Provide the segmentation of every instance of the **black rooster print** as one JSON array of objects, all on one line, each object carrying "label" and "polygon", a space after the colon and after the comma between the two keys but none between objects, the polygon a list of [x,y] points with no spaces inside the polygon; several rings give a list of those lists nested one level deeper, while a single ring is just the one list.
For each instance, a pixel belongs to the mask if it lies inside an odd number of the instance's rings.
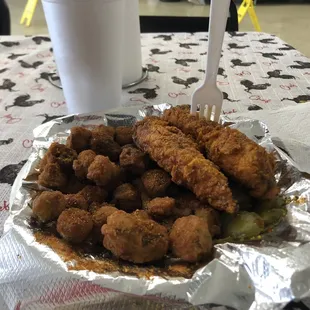
[{"label": "black rooster print", "polygon": [[48,122],[57,118],[63,117],[65,115],[55,115],[51,116],[45,113],[43,114],[37,115],[37,117],[44,117],[44,119],[41,124],[47,123]]},{"label": "black rooster print", "polygon": [[153,38],[153,39],[157,39],[159,38],[164,40],[165,41],[171,41],[172,39],[173,34],[169,35],[165,35],[161,34],[163,35],[158,35],[154,37]]},{"label": "black rooster print", "polygon": [[203,38],[199,39],[199,41],[203,41],[208,42],[208,38]]},{"label": "black rooster print", "polygon": [[224,92],[223,93],[223,99],[228,101],[231,102],[238,102],[241,100],[234,100],[230,99],[228,93]]},{"label": "black rooster print", "polygon": [[228,46],[229,47],[228,50],[237,49],[244,49],[251,46],[248,45],[240,46],[235,43],[229,43]]},{"label": "black rooster print", "polygon": [[12,139],[14,138],[10,138],[6,140],[0,140],[0,146],[5,145],[11,144],[14,140]]},{"label": "black rooster print", "polygon": [[185,80],[182,79],[175,76],[173,76],[172,79],[173,83],[183,85],[185,86],[185,89],[190,88],[190,85],[194,83],[196,83],[200,80],[196,77],[192,77],[188,78]]},{"label": "black rooster print", "polygon": [[31,99],[30,95],[26,94],[28,95],[23,95],[16,97],[12,105],[6,106],[5,109],[6,111],[10,108],[15,106],[20,107],[30,107],[37,104],[43,103],[46,100],[33,100],[29,101],[30,97]]},{"label": "black rooster print", "polygon": [[251,104],[248,108],[249,111],[252,111],[260,110],[264,109],[259,106],[254,104],[252,106]]},{"label": "black rooster print", "polygon": [[282,53],[270,53],[256,52],[259,53],[265,58],[268,58],[274,60],[280,60],[277,57],[285,55]]},{"label": "black rooster print", "polygon": [[4,42],[0,42],[0,44],[6,47],[8,47],[19,46],[20,44],[20,42],[5,41]]},{"label": "black rooster print", "polygon": [[42,41],[47,42],[51,42],[51,39],[49,37],[43,36],[36,36],[31,39],[38,45],[41,45]]},{"label": "black rooster print", "polygon": [[227,78],[227,76],[225,72],[225,69],[220,67],[219,66],[218,73],[217,74],[225,78]]},{"label": "black rooster print", "polygon": [[157,86],[154,88],[149,88],[151,89],[145,88],[139,88],[133,91],[130,91],[127,93],[132,94],[143,94],[143,97],[146,99],[155,99],[158,95],[156,91],[157,90],[160,88]]},{"label": "black rooster print", "polygon": [[40,77],[35,79],[35,82],[39,83],[37,82],[42,79],[48,81],[51,79],[53,81],[60,80],[59,76],[55,73],[51,72],[41,72],[40,75]]},{"label": "black rooster print", "polygon": [[164,73],[162,72],[158,71],[160,70],[160,67],[152,65],[153,64],[148,64],[146,65],[149,72]]},{"label": "black rooster print", "polygon": [[180,48],[191,49],[191,46],[199,46],[199,44],[197,43],[179,43],[179,46]]},{"label": "black rooster print", "polygon": [[294,61],[295,62],[299,65],[290,65],[289,68],[298,69],[310,69],[310,62]]},{"label": "black rooster print", "polygon": [[164,55],[172,52],[172,50],[162,51],[160,49],[156,48],[157,49],[151,49],[150,52],[151,52],[150,56],[157,55]]},{"label": "black rooster print", "polygon": [[189,66],[188,63],[194,63],[199,61],[196,59],[178,59],[174,58],[175,60],[175,64],[180,64],[180,65],[188,67]]},{"label": "black rooster print", "polygon": [[17,54],[11,53],[11,55],[7,57],[8,59],[13,60],[17,59],[19,57],[27,55],[28,54]]},{"label": "black rooster print", "polygon": [[296,103],[304,103],[308,101],[310,101],[310,95],[299,95],[299,96],[289,99],[291,98],[284,98],[280,100],[282,101],[286,100],[290,101],[294,101]]},{"label": "black rooster print", "polygon": [[243,37],[247,35],[247,33],[232,32],[228,32],[231,38],[234,37]]},{"label": "black rooster print", "polygon": [[295,48],[288,44],[283,44],[283,47],[279,48],[278,49],[278,50],[285,51],[295,50]]},{"label": "black rooster print", "polygon": [[289,75],[285,74],[281,75],[282,70],[276,70],[272,71],[268,71],[267,73],[268,77],[264,77],[269,79],[272,78],[289,79],[296,79],[296,77],[292,75]]},{"label": "black rooster print", "polygon": [[8,90],[10,92],[14,92],[18,90],[13,90],[13,87],[17,86],[15,85],[17,84],[13,82],[9,79],[3,79],[3,83],[4,84],[0,85],[0,90]]},{"label": "black rooster print", "polygon": [[[225,73],[225,69],[224,69],[220,67],[219,67],[217,75],[219,75],[225,78],[227,78],[227,75]],[[198,72],[205,73],[205,70],[201,69],[199,69]]]},{"label": "black rooster print", "polygon": [[251,90],[265,90],[272,85],[268,83],[260,84],[254,84],[252,81],[248,80],[243,80],[239,83],[242,85],[246,88],[245,91],[249,93],[251,93]]},{"label": "black rooster print", "polygon": [[243,67],[248,67],[257,63],[253,62],[242,62],[242,60],[240,59],[232,59],[231,61],[232,65],[231,68],[234,68],[238,66]]},{"label": "black rooster print", "polygon": [[276,42],[272,42],[276,39],[274,38],[266,38],[264,39],[257,40],[253,40],[251,41],[255,41],[265,44],[277,44]]},{"label": "black rooster print", "polygon": [[17,61],[20,63],[23,68],[30,69],[30,68],[35,69],[42,65],[44,63],[41,61],[37,61],[32,64],[30,64],[22,60]]},{"label": "black rooster print", "polygon": [[8,68],[4,68],[0,70],[0,74],[5,72],[9,69]]},{"label": "black rooster print", "polygon": [[53,52],[53,48],[50,48],[49,50],[52,54]]},{"label": "black rooster print", "polygon": [[16,164],[11,164],[4,167],[0,170],[0,183],[3,183],[8,184],[12,186],[18,174],[26,162],[26,160],[24,160]]}]

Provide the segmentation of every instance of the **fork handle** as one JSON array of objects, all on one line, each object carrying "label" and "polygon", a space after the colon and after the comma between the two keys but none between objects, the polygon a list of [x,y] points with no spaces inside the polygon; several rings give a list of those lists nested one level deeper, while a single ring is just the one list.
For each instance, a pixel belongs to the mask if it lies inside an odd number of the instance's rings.
[{"label": "fork handle", "polygon": [[221,54],[223,42],[224,35],[226,27],[229,9],[230,4],[230,0],[212,0],[211,5],[209,25],[209,36],[207,57],[206,70],[205,80],[204,84],[216,84],[217,76]]}]

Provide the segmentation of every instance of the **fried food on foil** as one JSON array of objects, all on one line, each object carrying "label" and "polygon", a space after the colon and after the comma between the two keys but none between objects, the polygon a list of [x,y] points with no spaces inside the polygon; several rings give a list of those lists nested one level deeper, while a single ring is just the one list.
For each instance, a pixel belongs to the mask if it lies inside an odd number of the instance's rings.
[{"label": "fried food on foil", "polygon": [[66,240],[73,243],[80,243],[84,241],[88,237],[91,232],[93,228],[93,223],[91,214],[87,211],[76,208],[70,208],[63,211],[58,218],[57,223],[57,232]]},{"label": "fried food on foil", "polygon": [[38,183],[43,186],[48,188],[55,189],[60,189],[64,188],[67,184],[68,179],[67,178],[66,174],[61,170],[60,166],[56,163],[48,163],[44,168],[42,172],[39,176],[38,179]]},{"label": "fried food on foil", "polygon": [[275,176],[275,160],[273,154],[268,154],[266,150],[251,140],[245,135],[238,130],[225,127],[211,121],[204,119],[199,119],[198,116],[190,114],[189,106],[178,106],[164,112],[163,119],[172,125],[177,127],[185,133],[191,135],[199,144],[205,148],[208,158],[221,168],[226,174],[250,189],[250,193],[253,197],[267,199],[271,199],[277,195],[279,191],[276,185]]},{"label": "fried food on foil", "polygon": [[192,140],[175,127],[169,126],[168,122],[162,120],[156,117],[148,117],[134,125],[134,139],[139,148],[150,155],[151,158],[156,161],[158,165],[171,174],[173,182],[188,187],[201,201],[206,202],[215,208],[225,211],[229,213],[233,213],[237,211],[236,202],[233,200],[231,191],[228,186],[227,178],[223,175],[213,163],[205,158],[199,151],[198,145]]},{"label": "fried food on foil", "polygon": [[170,232],[170,236],[169,236],[172,253],[177,257],[182,259],[188,262],[196,262],[201,260],[211,254],[212,248],[212,238],[207,225],[206,221],[198,216],[192,215],[180,218],[175,221]]},{"label": "fried food on foil", "polygon": [[66,142],[66,146],[74,150],[78,153],[82,152],[84,150],[89,149],[91,136],[92,136],[92,132],[89,130],[83,127],[73,127],[72,129],[71,127],[71,132]]},{"label": "fried food on foil", "polygon": [[117,211],[108,217],[107,222],[102,228],[102,233],[104,236],[103,243],[104,247],[111,251],[115,256],[134,263],[145,263],[162,259],[167,252],[168,251],[169,241],[167,230],[165,227],[152,220],[146,219],[143,218],[134,214],[129,214],[123,211]]},{"label": "fried food on foil", "polygon": [[32,211],[36,218],[38,218],[42,223],[48,222],[54,220],[58,218],[62,211],[64,211],[66,207],[66,203],[64,195],[61,192],[57,191],[43,191],[41,194],[34,199],[32,207]]},{"label": "fried food on foil", "polygon": [[76,177],[82,180],[87,178],[88,169],[89,167],[92,163],[97,155],[96,154],[96,153],[91,150],[84,150],[79,154],[77,159],[73,161],[73,167]]}]

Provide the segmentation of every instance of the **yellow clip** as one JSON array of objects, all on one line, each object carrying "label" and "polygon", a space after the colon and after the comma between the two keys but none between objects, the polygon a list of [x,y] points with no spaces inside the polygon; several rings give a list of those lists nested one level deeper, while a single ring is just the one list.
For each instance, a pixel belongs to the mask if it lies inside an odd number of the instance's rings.
[{"label": "yellow clip", "polygon": [[243,0],[243,1],[238,10],[238,21],[239,25],[240,23],[248,11],[252,23],[256,31],[261,31],[261,28],[254,8],[253,0]]},{"label": "yellow clip", "polygon": [[38,2],[38,0],[28,0],[28,1],[25,8],[21,19],[20,24],[24,24],[26,21],[26,25],[27,27],[30,26],[35,10]]}]

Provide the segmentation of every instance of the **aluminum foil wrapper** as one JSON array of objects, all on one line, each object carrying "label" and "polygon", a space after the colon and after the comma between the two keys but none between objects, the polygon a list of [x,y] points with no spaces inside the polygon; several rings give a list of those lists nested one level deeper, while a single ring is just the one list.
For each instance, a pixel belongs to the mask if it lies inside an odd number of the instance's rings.
[{"label": "aluminum foil wrapper", "polygon": [[251,244],[240,244],[228,243],[216,245],[215,258],[209,263],[196,271],[191,279],[154,276],[149,279],[126,275],[115,272],[110,274],[99,274],[86,270],[79,271],[69,270],[68,265],[50,248],[36,242],[33,233],[28,224],[31,213],[29,205],[31,200],[30,192],[35,184],[23,180],[34,170],[45,151],[53,141],[65,142],[72,126],[89,126],[101,124],[116,126],[132,124],[148,115],[159,115],[170,106],[166,103],[157,106],[124,108],[105,114],[68,116],[42,125],[34,130],[34,144],[32,153],[16,180],[12,190],[10,205],[10,216],[5,225],[5,233],[0,242],[0,303],[2,310],[9,309],[229,309],[282,309],[285,304],[295,299],[302,299],[310,296],[310,205],[309,200],[310,180],[296,169],[293,161],[286,154],[273,144],[267,128],[260,121],[240,119],[233,121],[229,119],[223,119],[229,125],[242,131],[255,141],[271,151],[275,150],[278,157],[276,177],[282,194],[293,197],[297,195],[300,199],[287,205],[287,216],[284,224],[279,226],[269,235],[260,242]]}]

